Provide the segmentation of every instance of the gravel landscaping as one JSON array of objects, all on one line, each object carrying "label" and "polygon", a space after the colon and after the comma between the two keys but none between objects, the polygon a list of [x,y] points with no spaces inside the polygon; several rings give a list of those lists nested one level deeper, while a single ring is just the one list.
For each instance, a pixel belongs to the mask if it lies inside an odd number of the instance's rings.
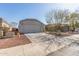
[{"label": "gravel landscaping", "polygon": [[20,45],[28,44],[32,42],[24,35],[19,35],[21,36],[16,35],[15,37],[11,38],[0,39],[0,49],[6,48],[13,47]]}]

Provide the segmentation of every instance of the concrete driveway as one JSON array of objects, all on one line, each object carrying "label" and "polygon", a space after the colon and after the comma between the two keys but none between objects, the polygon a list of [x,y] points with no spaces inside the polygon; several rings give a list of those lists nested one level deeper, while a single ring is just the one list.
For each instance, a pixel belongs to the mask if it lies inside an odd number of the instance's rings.
[{"label": "concrete driveway", "polygon": [[54,52],[52,52],[46,55],[49,56],[79,56],[79,43],[74,42],[69,45],[65,47]]},{"label": "concrete driveway", "polygon": [[[30,39],[31,39],[32,42],[30,46],[28,48],[30,49],[27,49],[29,54],[27,55],[48,55],[50,53],[58,50],[65,47],[66,46],[70,45],[73,41],[74,42],[76,41],[73,39],[76,39],[72,37],[74,36],[62,37],[55,37],[54,35],[50,35],[45,33],[33,33],[29,34],[26,34],[26,36]],[[79,35],[78,34],[78,36],[79,36]]]},{"label": "concrete driveway", "polygon": [[[29,34],[26,34],[26,35],[30,40],[31,38],[32,44],[33,45],[35,46],[30,47],[32,48],[28,50],[30,56],[31,55],[42,55],[55,56],[59,55],[62,56],[72,55],[70,56],[75,55],[79,55],[78,53],[79,49],[78,42],[79,44],[79,34],[71,35],[73,36],[59,37],[55,37],[55,36],[44,33],[38,33],[32,34],[33,33]],[[31,53],[30,51],[31,49]]]}]

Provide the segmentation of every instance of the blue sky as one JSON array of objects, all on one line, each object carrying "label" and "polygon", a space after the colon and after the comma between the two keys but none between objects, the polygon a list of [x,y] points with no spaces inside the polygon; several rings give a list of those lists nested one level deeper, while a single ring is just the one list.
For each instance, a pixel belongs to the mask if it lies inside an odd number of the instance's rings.
[{"label": "blue sky", "polygon": [[7,4],[9,3],[5,4],[0,4],[0,17],[1,17],[5,20],[9,22],[17,22],[17,24],[20,20],[28,18],[35,18],[44,23],[47,23],[45,21],[45,17],[46,13],[53,9],[65,9],[76,10],[77,9],[78,11],[79,5],[79,4],[59,4],[53,3],[51,4],[47,4],[43,3],[45,4],[37,3],[38,4],[34,3],[36,4],[32,3],[28,3],[24,4],[20,3],[14,4],[16,3],[12,4],[12,3]]}]

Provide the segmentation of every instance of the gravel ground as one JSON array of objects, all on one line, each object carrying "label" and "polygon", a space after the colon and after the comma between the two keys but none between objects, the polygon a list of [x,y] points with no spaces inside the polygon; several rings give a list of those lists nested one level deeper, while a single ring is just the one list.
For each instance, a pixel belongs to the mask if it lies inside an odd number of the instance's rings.
[{"label": "gravel ground", "polygon": [[12,38],[0,39],[0,49],[12,47],[20,45],[28,44],[32,42],[24,35],[19,35],[21,36],[16,35],[16,36]]}]

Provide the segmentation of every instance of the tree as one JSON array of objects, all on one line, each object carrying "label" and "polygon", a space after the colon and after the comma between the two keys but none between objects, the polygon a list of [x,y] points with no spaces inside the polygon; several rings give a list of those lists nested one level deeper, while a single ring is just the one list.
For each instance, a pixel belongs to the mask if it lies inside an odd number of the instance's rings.
[{"label": "tree", "polygon": [[68,10],[51,10],[53,11],[49,11],[46,15],[46,22],[49,24],[55,24],[56,25],[55,29],[56,27],[58,31],[61,30],[61,25],[65,23],[65,18],[68,14]]},{"label": "tree", "polygon": [[68,20],[70,27],[70,28],[73,32],[77,26],[77,24],[79,20],[79,13],[77,12],[73,12],[68,15],[67,16],[65,19],[66,19],[67,22]]},{"label": "tree", "polygon": [[76,21],[75,25],[77,29],[78,27],[79,29],[79,22]]}]

